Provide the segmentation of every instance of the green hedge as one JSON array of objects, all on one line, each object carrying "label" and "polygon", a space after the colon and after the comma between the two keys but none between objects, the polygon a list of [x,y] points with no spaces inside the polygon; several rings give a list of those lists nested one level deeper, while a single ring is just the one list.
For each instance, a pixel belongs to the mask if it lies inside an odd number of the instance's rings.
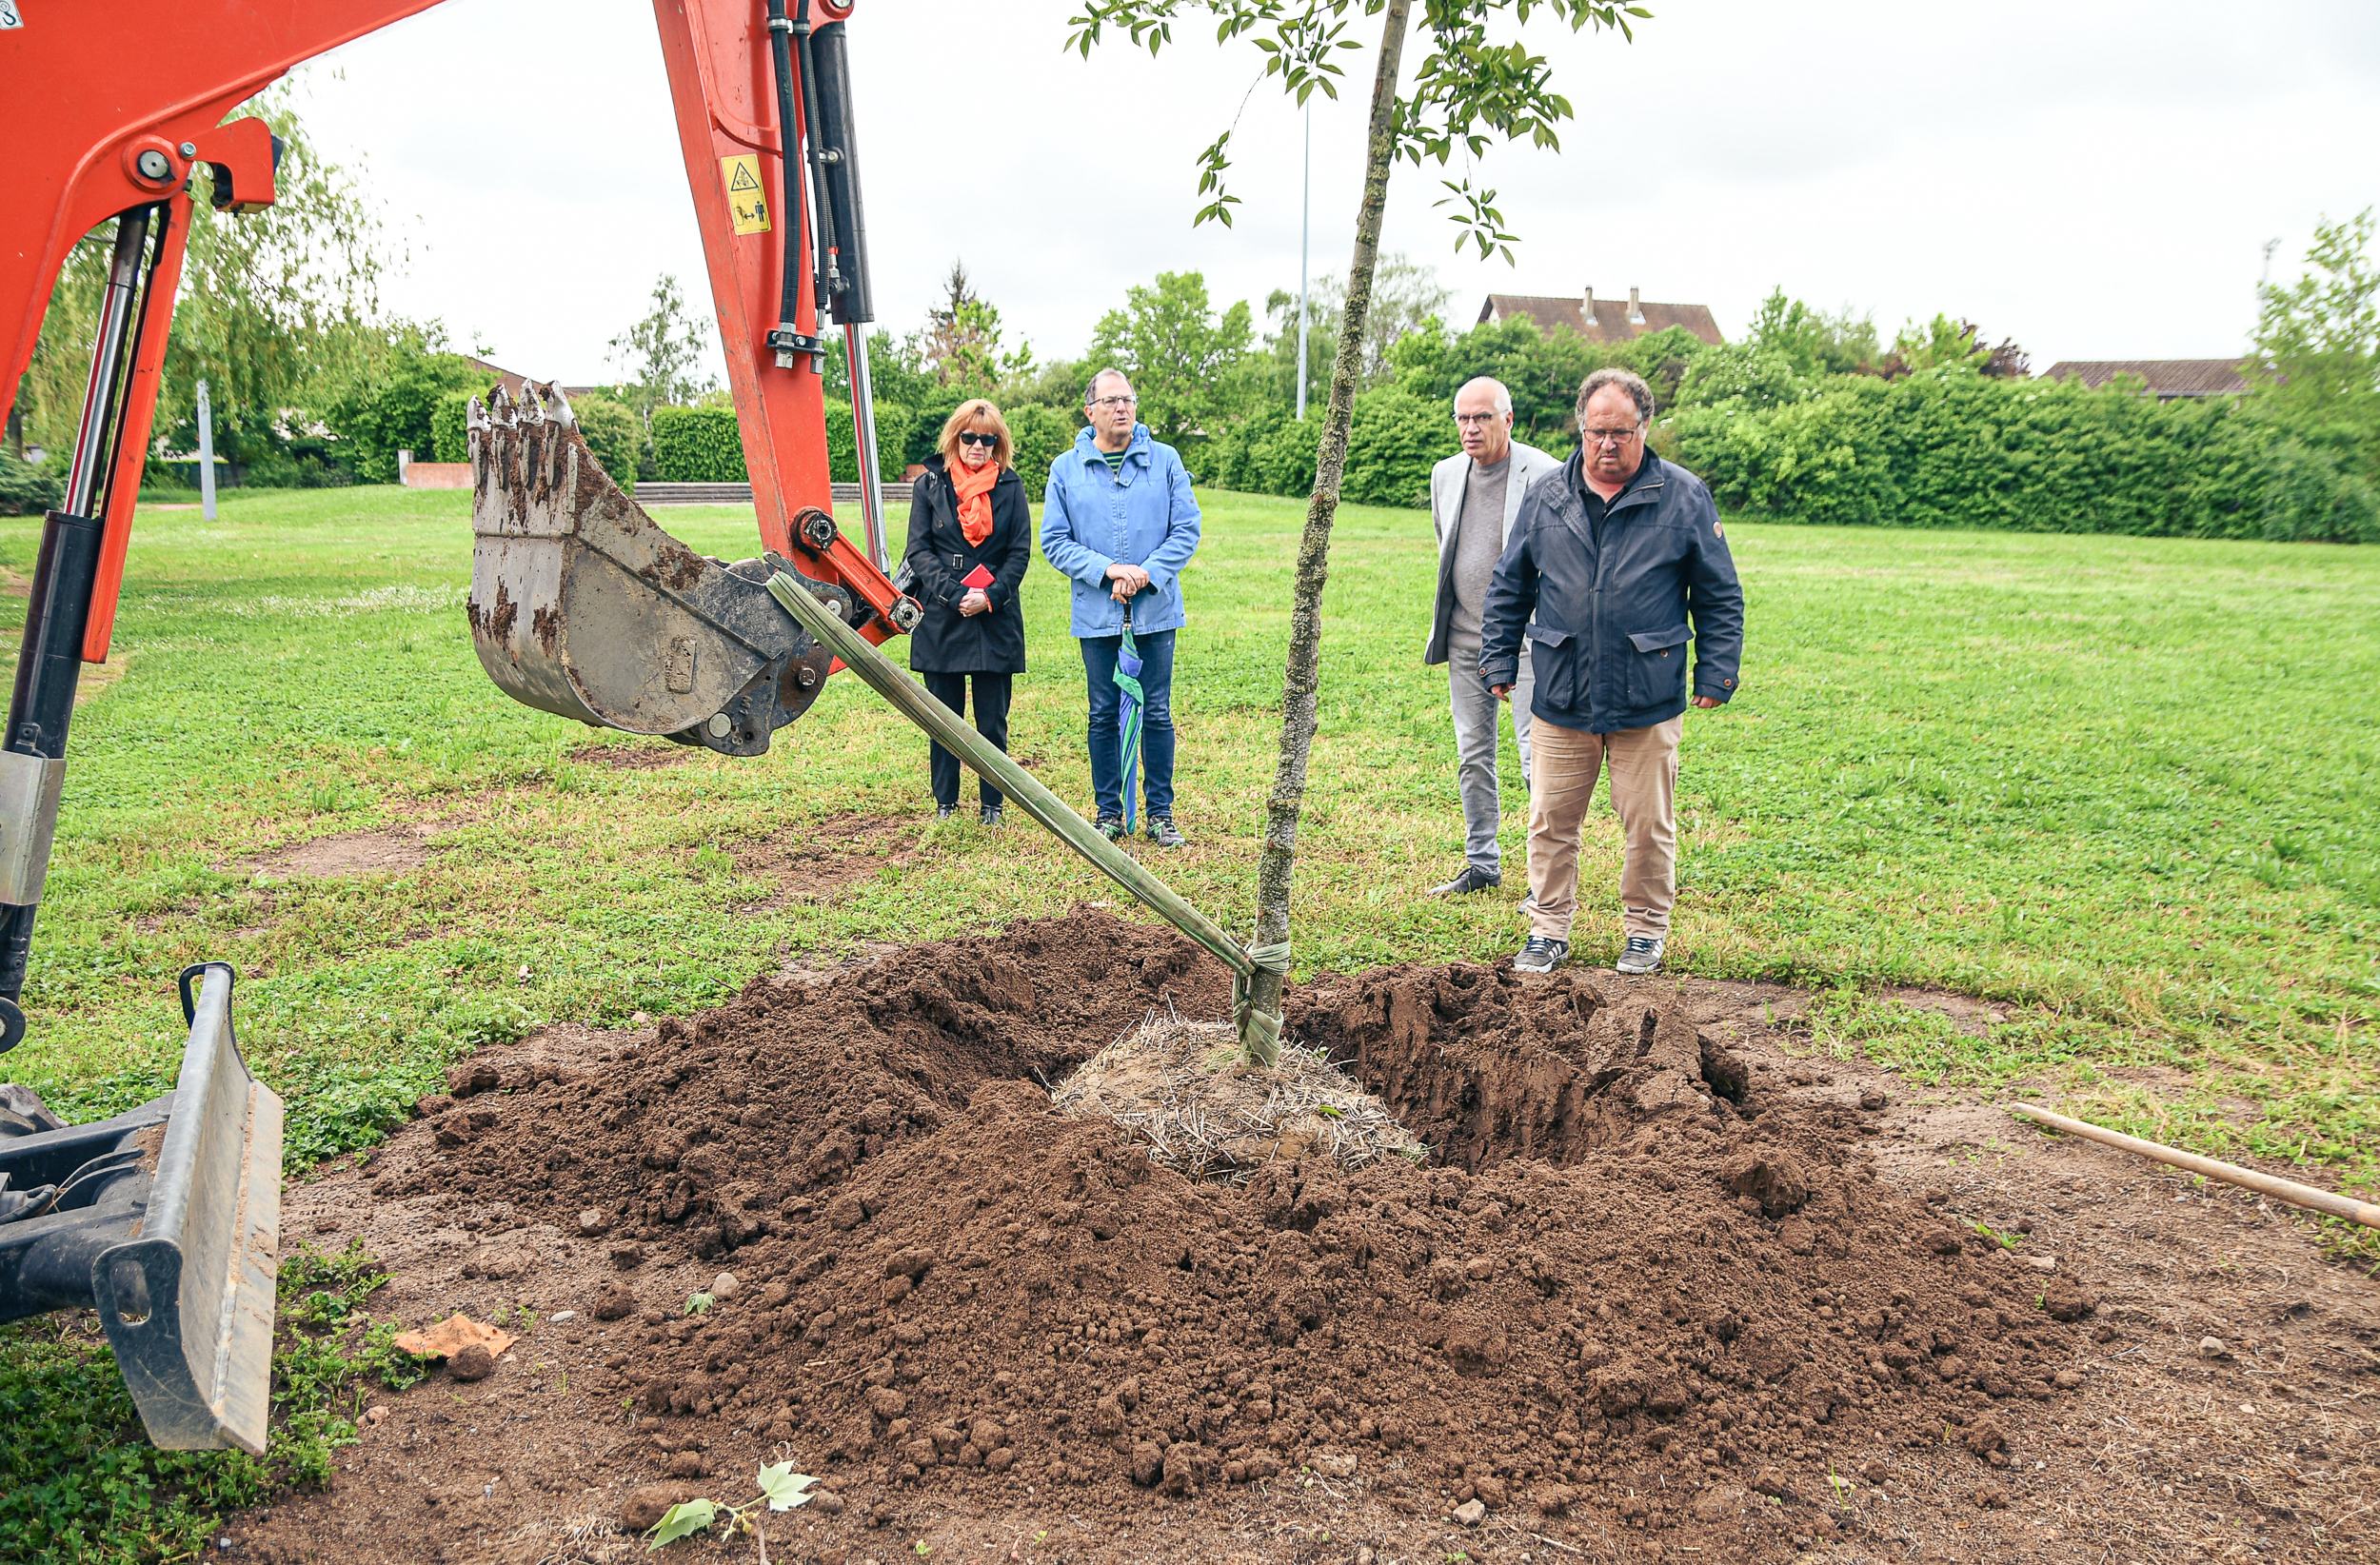
[{"label": "green hedge", "polygon": [[2128,382],[2095,392],[2075,382],[1987,379],[1963,366],[1946,366],[1896,381],[1841,378],[1814,397],[1759,410],[1742,405],[1681,409],[1663,426],[1659,445],[1710,485],[1721,506],[1772,520],[1802,523],[2340,542],[2380,541],[2380,506],[2370,485],[2233,398],[2155,402]]},{"label": "green hedge", "polygon": [[643,428],[635,412],[623,404],[607,397],[586,396],[573,407],[582,435],[603,468],[625,492],[634,493],[643,441]]},{"label": "green hedge", "polygon": [[1075,445],[1081,425],[1075,417],[1057,408],[1039,405],[1024,405],[1004,414],[1012,436],[1012,465],[1024,485],[1029,500],[1038,504],[1045,494],[1051,464]]},{"label": "green hedge", "polygon": [[[881,482],[897,482],[905,469],[915,415],[909,407],[881,402],[875,406],[877,465]],[[843,482],[857,482],[859,478],[852,414],[847,401],[829,398],[824,410],[831,479]]]},{"label": "green hedge", "polygon": [[9,452],[0,449],[0,515],[34,515],[63,505],[63,483],[59,466],[47,463],[37,466],[20,460]]},{"label": "green hedge", "polygon": [[464,463],[468,461],[467,412],[469,403],[476,397],[485,399],[486,392],[477,387],[446,392],[433,406],[430,423],[432,439],[430,453],[417,453],[417,459],[442,463]]},{"label": "green hedge", "polygon": [[730,406],[664,407],[654,410],[651,423],[652,443],[659,478],[670,482],[725,483],[749,481],[736,416]]}]

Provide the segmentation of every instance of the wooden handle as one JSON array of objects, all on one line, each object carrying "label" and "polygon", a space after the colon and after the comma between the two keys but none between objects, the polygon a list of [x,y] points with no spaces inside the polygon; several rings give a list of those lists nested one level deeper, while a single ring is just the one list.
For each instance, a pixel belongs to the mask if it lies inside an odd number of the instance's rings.
[{"label": "wooden handle", "polygon": [[2125,1135],[2025,1103],[2010,1104],[2010,1112],[2053,1129],[2086,1139],[2264,1195],[2287,1203],[2324,1213],[2370,1227],[2380,1228],[2380,1205],[2363,1202],[2345,1196]]}]

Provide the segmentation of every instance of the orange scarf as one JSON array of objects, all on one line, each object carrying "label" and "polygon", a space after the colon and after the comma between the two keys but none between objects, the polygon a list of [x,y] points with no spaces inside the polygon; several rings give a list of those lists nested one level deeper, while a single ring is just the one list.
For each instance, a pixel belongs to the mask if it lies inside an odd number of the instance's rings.
[{"label": "orange scarf", "polygon": [[980,546],[990,535],[994,526],[993,509],[987,497],[1002,469],[997,461],[987,461],[982,467],[970,469],[961,461],[954,460],[946,465],[945,470],[958,498],[958,511],[962,534],[971,546]]}]

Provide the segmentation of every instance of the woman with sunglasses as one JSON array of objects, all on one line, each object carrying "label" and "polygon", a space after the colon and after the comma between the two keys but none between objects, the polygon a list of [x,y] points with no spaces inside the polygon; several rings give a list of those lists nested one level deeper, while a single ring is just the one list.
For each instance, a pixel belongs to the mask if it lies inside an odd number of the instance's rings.
[{"label": "woman with sunglasses", "polygon": [[[978,398],[962,404],[944,424],[935,453],[914,485],[905,565],[911,578],[908,590],[923,607],[923,616],[910,636],[910,664],[937,699],[963,719],[968,683],[973,682],[976,729],[1005,753],[1013,676],[1025,670],[1024,632],[1018,595],[1031,557],[1033,532],[1025,488],[1011,466],[1011,435],[998,408]],[[962,779],[958,758],[937,742],[930,748],[931,784],[941,819],[957,814]],[[981,819],[986,825],[1001,821],[1003,796],[988,780],[980,780]]]}]

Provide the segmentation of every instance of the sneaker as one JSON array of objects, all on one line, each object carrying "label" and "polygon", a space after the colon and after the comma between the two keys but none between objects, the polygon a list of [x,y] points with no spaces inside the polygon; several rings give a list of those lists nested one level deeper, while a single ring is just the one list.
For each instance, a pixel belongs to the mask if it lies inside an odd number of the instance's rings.
[{"label": "sneaker", "polygon": [[979,818],[981,823],[987,826],[996,826],[1002,823],[1004,815],[1003,806],[998,803],[982,805]]},{"label": "sneaker", "polygon": [[1095,822],[1096,829],[1110,842],[1121,842],[1126,837],[1127,831],[1121,817],[1101,815]]},{"label": "sneaker", "polygon": [[1649,974],[1657,971],[1661,963],[1665,945],[1664,938],[1630,937],[1616,965],[1617,973],[1633,975]]},{"label": "sneaker", "polygon": [[1483,870],[1475,865],[1466,864],[1465,868],[1452,880],[1430,888],[1427,894],[1434,897],[1459,896],[1496,888],[1500,884],[1500,873]]},{"label": "sneaker", "polygon": [[1533,935],[1528,939],[1514,963],[1515,971],[1522,973],[1548,973],[1568,960],[1570,946],[1569,941]]},{"label": "sneaker", "polygon": [[1188,840],[1179,830],[1170,817],[1151,815],[1147,821],[1146,835],[1151,842],[1163,848],[1172,849],[1188,845]]},{"label": "sneaker", "polygon": [[937,806],[936,815],[937,820],[947,820],[956,816],[958,812],[958,806],[954,804],[945,804]]}]

